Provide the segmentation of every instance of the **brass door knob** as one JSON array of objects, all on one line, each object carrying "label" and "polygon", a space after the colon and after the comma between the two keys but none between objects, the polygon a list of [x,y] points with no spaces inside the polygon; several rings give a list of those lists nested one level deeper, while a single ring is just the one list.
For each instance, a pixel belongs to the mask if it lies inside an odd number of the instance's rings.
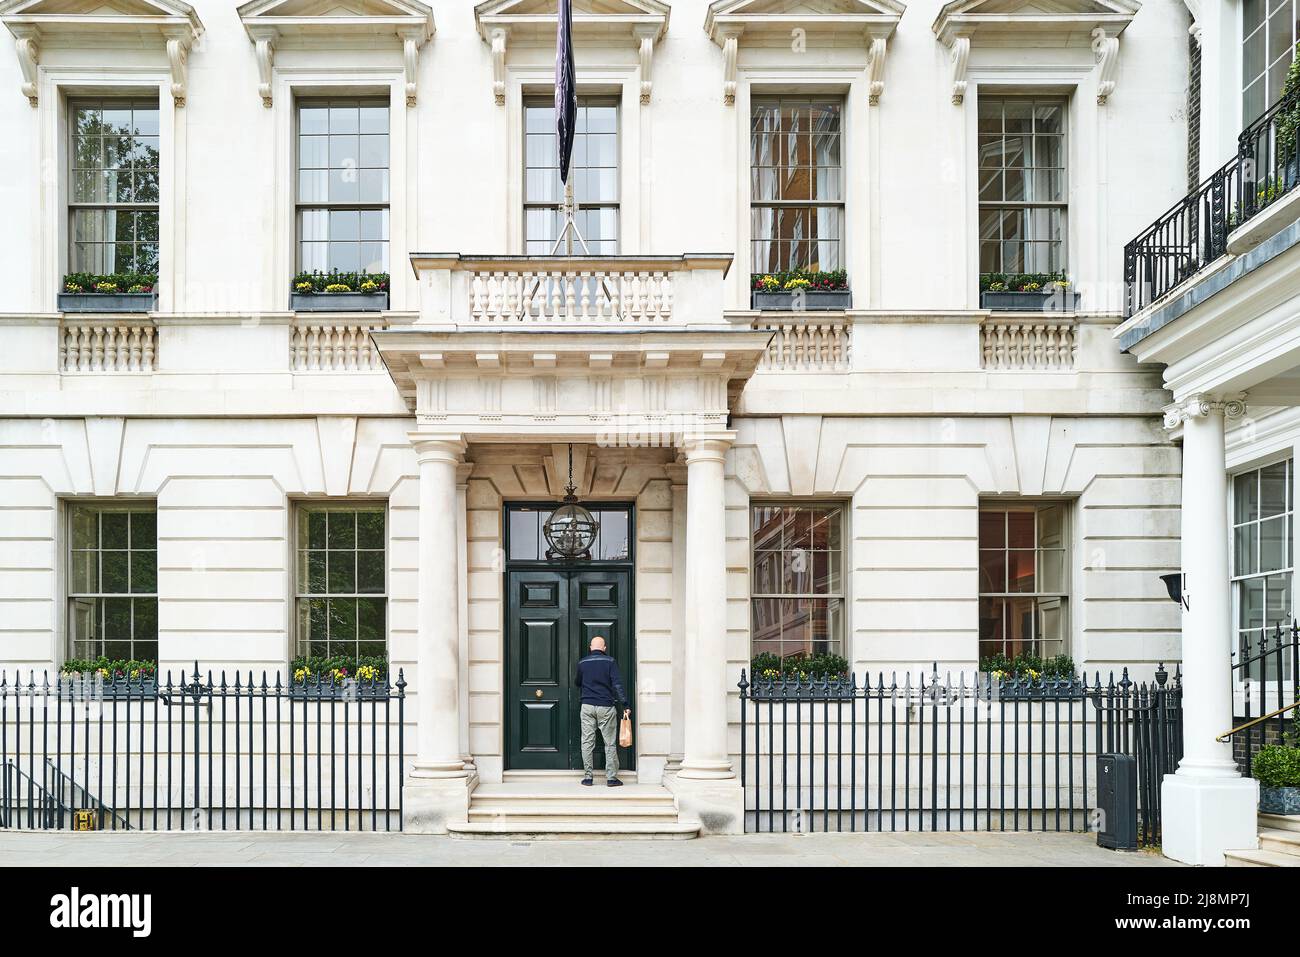
[{"label": "brass door knob", "polygon": [[543,692],[540,688],[535,691],[535,696],[539,699],[543,697]]}]

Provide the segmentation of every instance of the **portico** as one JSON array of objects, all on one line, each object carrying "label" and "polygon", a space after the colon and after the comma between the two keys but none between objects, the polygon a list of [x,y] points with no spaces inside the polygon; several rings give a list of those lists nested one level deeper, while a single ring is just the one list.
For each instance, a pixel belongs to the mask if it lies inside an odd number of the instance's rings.
[{"label": "portico", "polygon": [[1254,779],[1242,776],[1231,742],[1223,734],[1234,726],[1233,638],[1246,623],[1248,610],[1234,606],[1230,515],[1234,514],[1229,473],[1291,446],[1290,426],[1300,405],[1300,283],[1296,276],[1298,251],[1290,244],[1279,242],[1211,269],[1200,286],[1137,314],[1115,332],[1121,343],[1141,361],[1165,364],[1164,379],[1175,400],[1165,409],[1165,427],[1183,442],[1181,517],[1185,606],[1183,612],[1184,755],[1176,774],[1167,776],[1162,789],[1164,854],[1187,863],[1216,865],[1224,863],[1224,852],[1257,847],[1257,787]]},{"label": "portico", "polygon": [[[722,832],[743,830],[743,800],[727,743],[725,457],[735,437],[728,427],[729,407],[765,353],[771,333],[731,327],[721,316],[721,285],[729,257],[671,257],[624,263],[617,257],[588,264],[521,256],[494,260],[415,255],[411,261],[424,290],[420,321],[406,328],[374,332],[377,349],[416,418],[409,439],[419,461],[419,570],[417,675],[432,695],[417,694],[419,751],[406,783],[407,828],[438,832],[465,820],[478,781],[500,781],[517,752],[505,711],[521,704],[489,688],[510,670],[513,600],[493,601],[494,622],[471,600],[473,629],[461,617],[469,581],[503,598],[504,529],[476,529],[458,506],[457,484],[507,469],[512,476],[491,482],[497,501],[476,501],[501,513],[507,496],[558,502],[567,448],[578,462],[574,480],[588,505],[627,496],[618,484],[602,486],[599,471],[616,461],[669,489],[669,464],[685,473],[685,491],[663,503],[666,516],[684,497],[685,520],[668,519],[658,554],[634,554],[637,589],[654,595],[636,605],[660,619],[631,625],[651,650],[624,664],[635,680],[637,735],[652,740],[679,698],[683,702],[683,753],[666,773],[668,742],[659,757],[637,753],[639,780],[671,788],[681,820]],[[492,679],[476,673],[464,653],[479,646],[494,646]],[[671,587],[673,553],[686,556],[681,593]],[[495,737],[501,743],[481,765],[475,758],[475,742]],[[539,686],[528,705],[544,711],[555,689]],[[482,566],[482,547],[496,545],[498,559]],[[461,567],[459,556],[473,550],[473,570]],[[662,590],[651,568],[669,569]],[[471,681],[468,714],[461,685]],[[680,552],[673,528],[685,533]]]}]

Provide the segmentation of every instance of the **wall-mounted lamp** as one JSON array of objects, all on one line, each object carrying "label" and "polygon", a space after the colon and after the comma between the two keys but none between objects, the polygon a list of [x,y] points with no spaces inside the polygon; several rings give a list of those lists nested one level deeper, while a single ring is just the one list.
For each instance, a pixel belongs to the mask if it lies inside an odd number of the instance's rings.
[{"label": "wall-mounted lamp", "polygon": [[1182,605],[1184,609],[1189,610],[1189,599],[1186,593],[1186,587],[1185,575],[1181,573],[1170,573],[1159,576],[1166,588],[1170,599]]}]

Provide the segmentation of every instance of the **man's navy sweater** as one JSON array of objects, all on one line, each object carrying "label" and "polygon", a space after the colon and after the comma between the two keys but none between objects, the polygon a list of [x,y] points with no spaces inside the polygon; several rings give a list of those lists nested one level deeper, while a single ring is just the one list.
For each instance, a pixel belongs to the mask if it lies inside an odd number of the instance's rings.
[{"label": "man's navy sweater", "polygon": [[625,703],[627,700],[619,667],[614,659],[603,651],[593,651],[587,656],[580,660],[577,666],[576,684],[581,694],[581,703],[607,707]]}]

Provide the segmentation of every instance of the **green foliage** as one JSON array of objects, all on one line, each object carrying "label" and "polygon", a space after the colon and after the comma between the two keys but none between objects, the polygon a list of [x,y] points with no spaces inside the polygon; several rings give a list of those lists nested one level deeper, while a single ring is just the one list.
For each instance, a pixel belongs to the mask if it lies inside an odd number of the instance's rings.
[{"label": "green foliage", "polygon": [[1276,120],[1276,137],[1279,160],[1284,164],[1288,163],[1296,153],[1298,136],[1300,136],[1300,92],[1300,57],[1300,45],[1298,43],[1279,97],[1283,101],[1290,99],[1294,101],[1280,113]]},{"label": "green foliage", "polygon": [[92,659],[67,659],[60,670],[60,674],[67,676],[92,672],[98,672],[107,680],[124,678],[131,679],[147,679],[156,678],[157,670],[156,662],[148,661],[119,659],[110,661],[107,657],[102,656]]},{"label": "green foliage", "polygon": [[981,273],[980,278],[980,292],[1035,291],[1053,292],[1057,286],[1064,288],[1070,285],[1065,271],[1054,273]]},{"label": "green foliage", "polygon": [[112,294],[125,293],[129,291],[152,292],[157,284],[157,274],[127,272],[106,274],[72,273],[65,275],[63,289],[64,293],[97,293]]},{"label": "green foliage", "polygon": [[[335,270],[328,272],[300,272],[292,280],[290,291],[301,294],[336,292],[368,292],[379,293],[388,292],[390,277],[387,273],[345,272]],[[373,284],[376,288],[362,288],[368,284]]]},{"label": "green foliage", "polygon": [[1069,679],[1075,677],[1076,669],[1072,657],[1062,654],[1045,659],[1025,651],[1013,658],[998,654],[981,658],[979,664],[979,672],[999,672],[1010,677],[1023,678]]},{"label": "green foliage", "polygon": [[1252,775],[1262,787],[1300,787],[1300,748],[1277,745],[1270,745],[1260,749],[1251,762]]},{"label": "green foliage", "polygon": [[786,290],[788,284],[797,283],[789,288],[804,288],[811,291],[843,291],[849,288],[846,270],[811,271],[804,268],[799,268],[794,270],[751,274],[751,287],[757,292],[773,292]]},{"label": "green foliage", "polygon": [[331,679],[339,681],[349,678],[359,678],[363,681],[385,681],[388,671],[388,663],[385,658],[376,656],[356,656],[335,655],[331,656],[298,656],[291,661],[290,670],[294,683],[315,682],[329,683]]},{"label": "green foliage", "polygon": [[762,653],[754,656],[751,662],[751,677],[773,678],[782,677],[789,679],[800,678],[804,680],[811,678],[841,678],[847,676],[849,669],[848,663],[843,657],[832,654],[822,654],[810,656],[797,655],[783,659],[772,653]]}]

